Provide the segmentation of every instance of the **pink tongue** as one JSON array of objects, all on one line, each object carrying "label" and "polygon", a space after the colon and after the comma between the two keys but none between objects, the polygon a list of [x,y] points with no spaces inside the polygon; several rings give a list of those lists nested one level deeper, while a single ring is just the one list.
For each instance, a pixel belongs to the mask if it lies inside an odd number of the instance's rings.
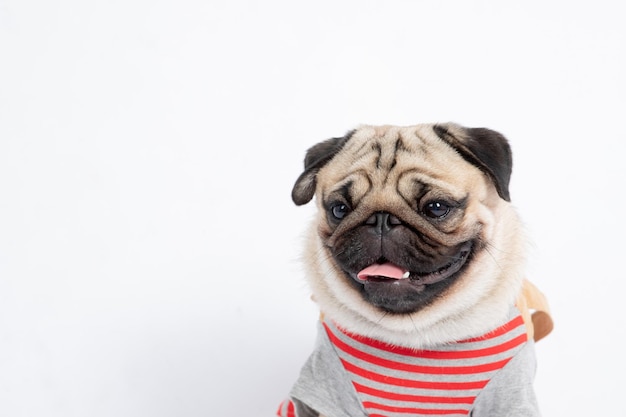
[{"label": "pink tongue", "polygon": [[375,264],[371,265],[360,271],[357,275],[358,279],[365,280],[369,277],[373,276],[377,276],[384,277],[392,279],[403,279],[405,274],[407,271],[391,263],[387,263],[383,264]]}]

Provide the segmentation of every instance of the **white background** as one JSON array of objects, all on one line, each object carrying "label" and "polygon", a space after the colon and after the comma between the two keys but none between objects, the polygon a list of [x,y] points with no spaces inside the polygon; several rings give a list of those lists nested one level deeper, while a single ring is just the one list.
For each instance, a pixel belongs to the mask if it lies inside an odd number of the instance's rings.
[{"label": "white background", "polygon": [[553,335],[538,344],[537,394],[545,416],[622,416],[626,365],[620,341],[626,337],[624,250],[626,71],[626,29],[621,1],[594,1],[263,1],[149,0],[88,1],[0,0],[0,416],[90,417],[111,416],[273,416],[312,347],[317,312],[309,297],[298,258],[303,233],[313,207],[295,207],[289,197],[307,147],[364,123],[408,124],[449,121],[493,128],[509,137],[515,158],[511,195],[534,241],[528,274],[549,298],[557,324]]}]

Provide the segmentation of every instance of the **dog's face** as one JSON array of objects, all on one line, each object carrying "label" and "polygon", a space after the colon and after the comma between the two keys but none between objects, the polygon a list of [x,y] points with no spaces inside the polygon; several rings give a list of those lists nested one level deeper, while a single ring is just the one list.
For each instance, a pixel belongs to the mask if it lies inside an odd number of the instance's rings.
[{"label": "dog's face", "polygon": [[457,318],[464,314],[485,315],[479,303],[486,303],[495,308],[495,314],[505,314],[505,303],[509,304],[521,278],[518,270],[520,243],[517,219],[510,207],[508,186],[511,172],[511,150],[503,136],[489,129],[470,129],[448,124],[436,125],[362,127],[341,138],[330,139],[309,149],[305,161],[305,169],[296,182],[292,194],[295,204],[302,205],[316,197],[319,211],[310,238],[306,254],[314,297],[326,312],[348,327],[381,327],[392,332],[422,331],[439,322],[463,324],[465,320]]}]

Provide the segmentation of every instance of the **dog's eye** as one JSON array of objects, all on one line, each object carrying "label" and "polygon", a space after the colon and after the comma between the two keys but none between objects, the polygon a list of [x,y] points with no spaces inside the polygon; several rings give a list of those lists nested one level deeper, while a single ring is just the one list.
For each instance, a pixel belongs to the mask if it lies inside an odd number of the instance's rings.
[{"label": "dog's eye", "polygon": [[443,202],[439,201],[434,201],[426,204],[423,210],[424,214],[429,217],[435,219],[440,219],[444,217],[448,214],[450,210],[450,206]]},{"label": "dog's eye", "polygon": [[343,204],[336,204],[331,207],[331,212],[334,218],[340,220],[342,219],[349,213],[350,209],[347,205]]}]

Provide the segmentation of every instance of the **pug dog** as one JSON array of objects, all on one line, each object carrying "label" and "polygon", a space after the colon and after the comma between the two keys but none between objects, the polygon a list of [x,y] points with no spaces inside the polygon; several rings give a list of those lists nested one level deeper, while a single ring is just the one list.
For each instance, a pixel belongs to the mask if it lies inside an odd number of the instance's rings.
[{"label": "pug dog", "polygon": [[511,147],[503,135],[487,128],[470,128],[448,123],[407,126],[362,126],[342,136],[324,141],[307,150],[303,171],[293,186],[292,199],[297,206],[314,200],[318,211],[307,233],[303,259],[312,297],[321,309],[316,345],[286,400],[279,406],[278,415],[287,417],[428,416],[436,415],[486,417],[539,416],[533,385],[535,366],[533,327],[528,318],[527,303],[521,306],[519,301],[528,285],[524,278],[526,240],[520,219],[510,201],[509,185],[512,169]]}]

